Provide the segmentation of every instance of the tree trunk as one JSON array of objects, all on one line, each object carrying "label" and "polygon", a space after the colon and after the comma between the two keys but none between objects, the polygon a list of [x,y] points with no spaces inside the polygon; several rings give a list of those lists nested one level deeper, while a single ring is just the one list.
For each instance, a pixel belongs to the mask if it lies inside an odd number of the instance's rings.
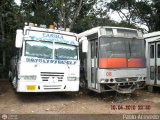
[{"label": "tree trunk", "polygon": [[[61,0],[61,5],[60,10],[61,14],[59,14],[58,18],[59,16],[59,22],[60,26],[58,27],[63,28],[64,28],[65,25],[62,25],[64,23],[65,24],[65,17],[64,4],[64,0]],[[63,20],[62,21],[62,19],[63,19]]]},{"label": "tree trunk", "polygon": [[0,25],[1,29],[0,27],[1,31],[1,37],[2,49],[3,49],[2,52],[2,62],[4,68],[6,65],[6,55],[4,47],[5,41],[5,35],[4,28],[3,19],[1,15],[0,17]]},{"label": "tree trunk", "polygon": [[[69,27],[70,31],[72,29],[77,16],[78,16],[79,13],[83,5],[83,0],[80,0],[79,5],[75,13],[72,21]],[[86,0],[85,1],[86,3]]]}]

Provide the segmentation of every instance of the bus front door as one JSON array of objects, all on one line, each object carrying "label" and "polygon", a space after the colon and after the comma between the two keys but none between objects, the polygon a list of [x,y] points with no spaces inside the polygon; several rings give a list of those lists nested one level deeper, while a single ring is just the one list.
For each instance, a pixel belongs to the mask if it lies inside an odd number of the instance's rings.
[{"label": "bus front door", "polygon": [[149,65],[150,63],[149,71],[150,85],[160,85],[160,42],[155,42],[157,43],[153,42],[155,43],[149,43],[149,53],[150,53],[149,57],[150,55],[149,60]]},{"label": "bus front door", "polygon": [[90,54],[90,59],[91,57],[90,61],[91,60],[89,64],[90,64],[91,67],[89,68],[91,68],[90,73],[90,77],[91,83],[90,87],[94,89],[96,88],[97,74],[97,50],[98,42],[96,40],[92,40],[91,42],[90,40],[90,51],[91,49]]},{"label": "bus front door", "polygon": [[156,79],[155,84],[160,85],[160,42],[157,42],[156,45],[156,62],[155,60],[156,64],[155,62],[156,68]]}]

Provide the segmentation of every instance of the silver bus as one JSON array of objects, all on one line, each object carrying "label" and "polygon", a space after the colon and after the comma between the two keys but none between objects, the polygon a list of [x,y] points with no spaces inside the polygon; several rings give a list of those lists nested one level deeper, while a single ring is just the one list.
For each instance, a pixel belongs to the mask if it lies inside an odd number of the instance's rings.
[{"label": "silver bus", "polygon": [[146,34],[144,34],[144,37],[146,41],[146,57],[147,65],[146,63],[147,67],[147,75],[146,84],[148,88],[149,91],[152,92],[154,87],[155,86],[156,86],[160,87],[160,31],[156,32],[154,32]]},{"label": "silver bus", "polygon": [[136,89],[143,88],[145,83],[146,76],[145,55],[144,40],[141,31],[134,29],[119,27],[114,27],[102,26],[100,27],[96,27],[78,34],[80,47],[81,72],[81,76],[80,85],[86,88],[99,93],[109,91],[116,91],[120,93],[131,93]]}]

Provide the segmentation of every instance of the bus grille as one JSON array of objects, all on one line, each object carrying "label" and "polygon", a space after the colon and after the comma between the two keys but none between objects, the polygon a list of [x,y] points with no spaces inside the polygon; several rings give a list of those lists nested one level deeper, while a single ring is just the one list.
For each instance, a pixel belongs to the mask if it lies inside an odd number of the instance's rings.
[{"label": "bus grille", "polygon": [[44,90],[50,90],[57,89],[61,89],[61,85],[45,85],[43,86]]},{"label": "bus grille", "polygon": [[126,78],[115,78],[116,82],[126,82]]},{"label": "bus grille", "polygon": [[127,79],[129,80],[127,81],[137,81],[138,79],[138,77],[132,77]]},{"label": "bus grille", "polygon": [[57,78],[58,80],[58,82],[62,82],[64,77],[64,73],[58,72],[41,72],[41,77],[42,81],[48,81],[51,76],[52,79]]},{"label": "bus grille", "polygon": [[[115,78],[116,82],[134,82],[135,80],[135,83],[138,79],[138,77],[132,77],[128,78]],[[127,81],[127,79],[128,79],[128,80]]]}]

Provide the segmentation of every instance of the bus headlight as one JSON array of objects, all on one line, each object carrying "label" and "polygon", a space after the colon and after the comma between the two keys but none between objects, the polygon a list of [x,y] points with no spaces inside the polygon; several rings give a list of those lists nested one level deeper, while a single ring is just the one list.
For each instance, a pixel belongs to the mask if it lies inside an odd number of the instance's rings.
[{"label": "bus headlight", "polygon": [[36,80],[37,76],[35,75],[23,75],[25,76],[21,76],[21,80]]},{"label": "bus headlight", "polygon": [[105,83],[105,79],[101,79],[101,83]]},{"label": "bus headlight", "polygon": [[79,79],[76,77],[67,77],[68,81],[75,81]]},{"label": "bus headlight", "polygon": [[101,79],[101,83],[105,83],[109,82],[109,79]]}]

